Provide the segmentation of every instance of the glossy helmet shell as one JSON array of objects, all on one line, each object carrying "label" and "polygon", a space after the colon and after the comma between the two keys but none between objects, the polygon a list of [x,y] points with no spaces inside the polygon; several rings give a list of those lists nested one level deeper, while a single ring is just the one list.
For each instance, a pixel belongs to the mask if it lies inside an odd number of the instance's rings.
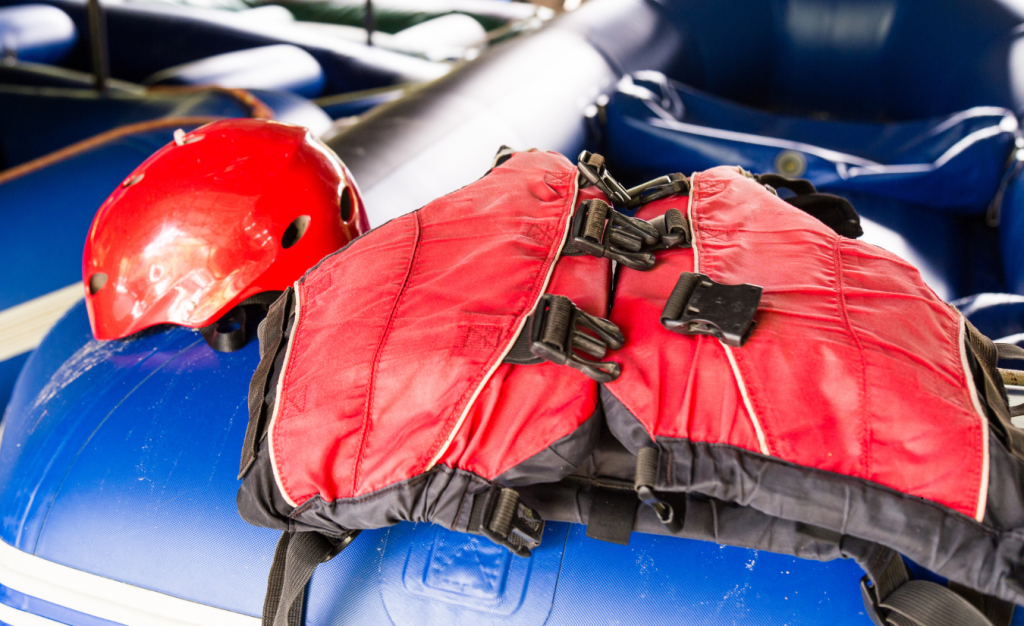
[{"label": "glossy helmet shell", "polygon": [[262,292],[284,290],[324,256],[339,249],[368,228],[363,203],[350,174],[338,157],[304,128],[272,121],[240,119],[214,122],[186,134],[176,133],[175,140],[148,158],[108,197],[93,220],[84,248],[83,275],[87,308],[94,336],[102,340],[120,339],[151,326],[168,323],[197,328],[208,326],[249,297]]}]

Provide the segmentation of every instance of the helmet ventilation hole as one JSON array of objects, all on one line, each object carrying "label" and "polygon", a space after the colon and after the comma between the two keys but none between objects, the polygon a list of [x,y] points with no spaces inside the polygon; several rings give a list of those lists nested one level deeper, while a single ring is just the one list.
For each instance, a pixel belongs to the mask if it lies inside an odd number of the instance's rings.
[{"label": "helmet ventilation hole", "polygon": [[122,188],[126,188],[134,185],[142,181],[144,177],[144,173],[140,173],[130,177],[122,183]]},{"label": "helmet ventilation hole", "polygon": [[353,198],[352,197],[352,190],[346,187],[345,191],[342,194],[340,201],[340,213],[342,221],[346,223],[349,222],[352,217]]},{"label": "helmet ventilation hole", "polygon": [[107,281],[107,274],[100,272],[91,275],[88,282],[90,295],[94,295],[104,287]]},{"label": "helmet ventilation hole", "polygon": [[307,230],[310,222],[310,216],[306,215],[301,215],[293,220],[284,233],[281,240],[281,246],[285,249],[290,248],[302,238]]}]

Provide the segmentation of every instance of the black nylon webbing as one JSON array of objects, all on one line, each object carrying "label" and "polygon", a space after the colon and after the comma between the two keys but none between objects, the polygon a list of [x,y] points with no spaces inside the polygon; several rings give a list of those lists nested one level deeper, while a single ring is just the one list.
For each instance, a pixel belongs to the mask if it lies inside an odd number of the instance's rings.
[{"label": "black nylon webbing", "polygon": [[317,566],[329,559],[346,547],[358,533],[354,532],[339,544],[318,532],[300,532],[294,533],[284,532],[278,544],[268,579],[267,592],[265,599],[261,626],[302,626],[303,618],[306,586]]},{"label": "black nylon webbing", "polygon": [[542,363],[545,360],[533,354],[530,348],[531,344],[531,331],[533,316],[529,316],[526,321],[521,332],[517,337],[512,347],[503,360],[503,363],[507,363],[521,365],[529,365]]},{"label": "black nylon webbing", "polygon": [[586,535],[591,538],[621,545],[628,545],[633,527],[636,513],[639,503],[635,491],[627,489],[618,489],[598,488],[592,491],[592,501],[587,524]]},{"label": "black nylon webbing", "polygon": [[282,533],[276,548],[269,575],[263,610],[263,624],[267,624],[268,620],[272,621],[277,612],[283,588],[287,548],[292,534],[286,531]]},{"label": "black nylon webbing", "polygon": [[858,560],[874,586],[866,590],[865,604],[873,621],[880,626],[1009,626],[1014,608],[1012,604],[953,583],[948,587],[929,581],[913,580],[900,554],[888,549],[878,550],[866,560]]},{"label": "black nylon webbing", "polygon": [[1009,449],[1017,458],[1024,459],[1024,432],[1012,425],[1008,401],[1001,375],[998,370],[998,362],[1001,350],[1009,356],[1010,351],[1016,352],[1016,349],[1000,348],[993,342],[976,329],[969,320],[965,320],[968,342],[983,379],[983,385],[979,385],[978,391],[985,401],[991,415],[995,416],[999,433],[1005,439]]},{"label": "black nylon webbing", "polygon": [[257,454],[260,436],[264,427],[266,416],[264,401],[268,379],[284,335],[290,309],[292,291],[289,287],[270,307],[268,313],[260,328],[260,348],[261,360],[250,382],[248,400],[249,420],[242,449],[238,479],[242,478],[254,462]]},{"label": "black nylon webbing", "polygon": [[895,626],[994,626],[985,615],[964,598],[955,592],[934,582],[918,580],[911,580],[902,585],[880,603],[880,607],[890,611],[887,621]]},{"label": "black nylon webbing", "polygon": [[977,608],[991,621],[994,626],[1009,626],[1012,620],[1015,607],[1013,603],[988,595],[983,594],[971,588],[949,581],[948,588],[961,596]]}]

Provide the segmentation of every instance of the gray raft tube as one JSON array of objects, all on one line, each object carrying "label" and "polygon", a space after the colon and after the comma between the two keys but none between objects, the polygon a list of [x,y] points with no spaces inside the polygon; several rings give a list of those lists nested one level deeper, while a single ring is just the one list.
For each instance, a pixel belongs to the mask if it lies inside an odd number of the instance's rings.
[{"label": "gray raft tube", "polygon": [[654,0],[591,0],[574,12],[561,15],[538,32],[494,46],[475,61],[392,102],[376,108],[352,126],[338,126],[326,141],[351,169],[365,197],[371,225],[375,227],[469,183],[484,174],[500,145],[558,151],[573,159],[583,148],[593,148],[595,138],[588,134],[587,112],[601,94],[609,92],[625,73],[651,68],[673,76],[683,57],[685,38],[663,6]]}]

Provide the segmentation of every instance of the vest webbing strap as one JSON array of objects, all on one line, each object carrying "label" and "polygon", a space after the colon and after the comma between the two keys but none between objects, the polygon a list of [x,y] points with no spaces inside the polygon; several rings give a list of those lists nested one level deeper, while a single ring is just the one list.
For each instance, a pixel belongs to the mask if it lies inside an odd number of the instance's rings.
[{"label": "vest webbing strap", "polygon": [[344,550],[360,532],[354,531],[338,541],[315,532],[284,532],[277,546],[269,576],[262,617],[262,626],[301,626],[304,620],[305,589],[316,567]]},{"label": "vest webbing strap", "polygon": [[[884,550],[866,563],[861,563],[867,573],[862,582],[862,591],[868,615],[877,626],[1009,626],[1015,606],[1011,603],[967,589],[954,583],[947,587],[930,581],[912,580],[905,563],[900,555],[890,550]],[[878,566],[887,560],[883,568]]]},{"label": "vest webbing strap", "polygon": [[288,288],[269,308],[268,315],[260,325],[259,332],[261,359],[256,371],[251,379],[248,400],[249,420],[243,445],[238,479],[241,479],[256,460],[259,444],[266,426],[268,408],[262,400],[267,392],[268,379],[276,359],[268,355],[277,355],[284,338],[291,310],[292,298],[292,289]]},{"label": "vest webbing strap", "polygon": [[1024,458],[1024,432],[1011,424],[1011,415],[1004,385],[998,367],[999,358],[1024,358],[1016,354],[1024,352],[1015,346],[1009,347],[1005,344],[995,344],[974,327],[969,321],[965,321],[968,341],[977,364],[984,380],[984,385],[979,385],[978,391],[987,405],[990,416],[995,416],[997,431],[1004,437],[1010,452],[1019,458]]}]

